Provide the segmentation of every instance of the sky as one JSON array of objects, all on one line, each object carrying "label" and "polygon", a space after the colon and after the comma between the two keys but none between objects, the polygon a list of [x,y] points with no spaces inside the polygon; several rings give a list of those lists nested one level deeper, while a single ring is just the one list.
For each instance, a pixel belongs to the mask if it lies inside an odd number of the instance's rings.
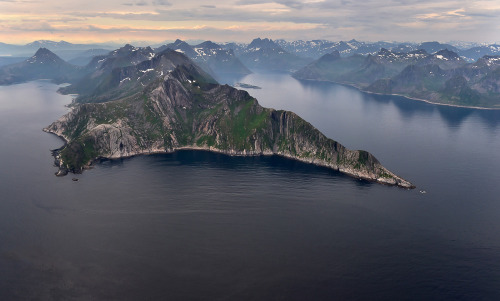
[{"label": "sky", "polygon": [[407,41],[411,42],[440,41],[500,42],[500,0],[475,1],[471,0],[362,0],[280,0],[276,1],[260,0],[229,0],[225,1],[165,0],[0,0],[0,42],[11,44],[23,44],[42,39],[58,41],[63,40],[74,43],[91,43],[108,42],[127,43],[131,42],[151,44],[174,40],[178,38],[185,40],[211,40],[215,42],[249,42],[256,37],[277,39],[298,40],[326,39],[334,41],[356,39],[362,41]]}]

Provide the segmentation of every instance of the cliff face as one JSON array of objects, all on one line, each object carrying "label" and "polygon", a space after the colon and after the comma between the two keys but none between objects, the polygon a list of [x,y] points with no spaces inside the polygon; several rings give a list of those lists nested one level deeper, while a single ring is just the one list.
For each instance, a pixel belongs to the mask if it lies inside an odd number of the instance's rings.
[{"label": "cliff face", "polygon": [[203,149],[233,155],[278,155],[331,168],[356,177],[409,188],[413,185],[387,170],[369,152],[349,150],[337,142],[325,136],[310,124],[292,112],[264,108],[246,92],[227,86],[200,82],[195,70],[181,66],[145,88],[143,92],[124,99],[103,103],[81,104],[44,130],[65,138],[69,142],[60,154],[61,168],[76,172],[80,171],[96,158],[117,158],[143,154],[171,152],[180,149]]}]

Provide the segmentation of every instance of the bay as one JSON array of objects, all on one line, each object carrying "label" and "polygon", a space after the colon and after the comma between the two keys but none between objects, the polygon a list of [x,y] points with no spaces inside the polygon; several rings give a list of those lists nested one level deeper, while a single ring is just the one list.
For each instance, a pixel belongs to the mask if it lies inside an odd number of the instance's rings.
[{"label": "bay", "polygon": [[500,298],[500,153],[500,112],[438,106],[396,97],[364,94],[353,88],[329,83],[298,81],[285,74],[252,74],[242,78],[221,80],[228,83],[243,82],[263,89],[247,89],[263,106],[294,111],[330,137],[350,148],[370,150],[387,168],[418,185],[416,190],[407,190],[356,180],[333,171],[277,157],[232,157],[204,152],[184,151],[173,154],[148,156],[103,162],[80,175],[58,178],[49,150],[62,146],[61,139],[40,130],[69,110],[63,106],[71,101],[71,97],[56,94],[57,86],[44,81],[0,87],[0,299],[70,300],[205,299],[252,300],[273,299],[294,300],[314,299],[381,300],[490,300]]}]

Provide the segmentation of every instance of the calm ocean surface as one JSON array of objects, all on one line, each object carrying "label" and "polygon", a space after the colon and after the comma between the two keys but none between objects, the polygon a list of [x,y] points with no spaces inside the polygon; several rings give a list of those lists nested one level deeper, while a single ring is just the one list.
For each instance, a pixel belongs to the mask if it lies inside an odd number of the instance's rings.
[{"label": "calm ocean surface", "polygon": [[248,90],[263,106],[294,111],[330,137],[353,149],[365,149],[374,154],[387,168],[418,185],[412,191],[356,180],[333,171],[277,157],[229,157],[224,155],[190,151],[104,162],[76,177],[79,181],[72,181],[73,174],[57,179],[50,150],[62,145],[61,139],[40,130],[66,112],[72,97],[56,94],[57,86],[44,81],[0,87],[0,300],[428,300],[500,300],[500,112],[436,106],[402,98],[364,94],[352,88],[328,83],[300,82],[284,74],[253,74],[236,80],[263,88]]}]

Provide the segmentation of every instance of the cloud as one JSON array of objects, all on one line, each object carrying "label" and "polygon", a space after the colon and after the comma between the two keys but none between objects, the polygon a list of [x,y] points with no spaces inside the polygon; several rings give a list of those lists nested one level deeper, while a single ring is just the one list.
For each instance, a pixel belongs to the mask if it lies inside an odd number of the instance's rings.
[{"label": "cloud", "polygon": [[[486,36],[496,39],[499,26],[500,5],[497,0],[445,0],[441,1],[429,0],[367,0],[363,1],[345,0],[222,0],[215,2],[201,2],[197,0],[113,0],[97,2],[91,1],[81,6],[81,0],[66,0],[64,5],[51,0],[40,3],[24,1],[24,5],[19,5],[21,0],[0,0],[2,7],[0,18],[3,25],[2,31],[15,30],[18,35],[24,27],[26,32],[41,30],[51,30],[55,32],[94,30],[97,38],[99,33],[122,32],[123,36],[142,30],[153,33],[157,30],[187,34],[192,38],[204,38],[221,37],[225,34],[240,40],[245,37],[235,35],[236,27],[249,35],[253,33],[260,36],[266,36],[308,39],[327,38],[385,40],[429,39],[446,41],[451,39],[476,41]],[[12,37],[7,33],[0,33],[0,37]]]},{"label": "cloud", "polygon": [[267,1],[269,0],[239,0],[234,4],[244,6],[252,5],[275,4],[279,4],[285,6],[289,8],[300,9],[304,7],[304,5],[308,5],[308,4],[317,2],[321,2],[323,0],[317,1],[310,1],[312,0],[307,1],[285,0]]},{"label": "cloud", "polygon": [[46,22],[38,22],[34,23],[30,22],[25,22],[20,25],[5,26],[9,29],[16,31],[34,31],[51,32],[58,31],[58,28],[54,27],[48,23]]},{"label": "cloud", "polygon": [[158,6],[171,6],[173,5],[169,2],[164,0],[155,0],[154,2],[153,0],[153,5]]},{"label": "cloud", "polygon": [[169,6],[173,5],[169,2],[164,0],[155,0],[150,3],[146,1],[142,0],[141,1],[135,2],[131,3],[133,2],[122,3],[122,5],[129,6],[151,6],[149,5],[156,6]]}]

